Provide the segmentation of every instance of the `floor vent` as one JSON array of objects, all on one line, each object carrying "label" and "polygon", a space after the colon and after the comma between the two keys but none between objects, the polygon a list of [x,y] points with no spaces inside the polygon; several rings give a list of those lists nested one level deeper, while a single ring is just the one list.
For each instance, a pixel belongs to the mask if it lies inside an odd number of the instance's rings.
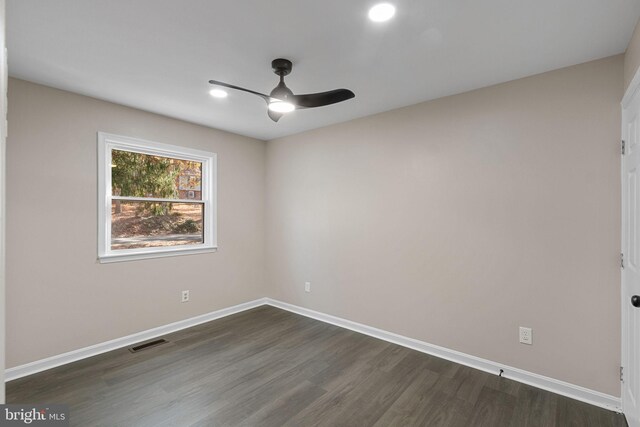
[{"label": "floor vent", "polygon": [[129,348],[130,352],[134,353],[153,347],[169,342],[164,339],[158,339],[152,341],[137,345]]}]

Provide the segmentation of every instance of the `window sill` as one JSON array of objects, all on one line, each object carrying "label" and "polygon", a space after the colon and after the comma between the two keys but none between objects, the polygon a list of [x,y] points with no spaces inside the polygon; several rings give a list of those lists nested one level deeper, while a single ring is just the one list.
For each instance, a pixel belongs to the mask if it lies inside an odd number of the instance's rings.
[{"label": "window sill", "polygon": [[134,253],[102,255],[98,257],[98,262],[102,264],[111,263],[133,261],[147,259],[170,257],[199,254],[206,253],[217,252],[218,248],[216,247],[208,247],[204,248],[175,249],[168,251],[154,251]]}]

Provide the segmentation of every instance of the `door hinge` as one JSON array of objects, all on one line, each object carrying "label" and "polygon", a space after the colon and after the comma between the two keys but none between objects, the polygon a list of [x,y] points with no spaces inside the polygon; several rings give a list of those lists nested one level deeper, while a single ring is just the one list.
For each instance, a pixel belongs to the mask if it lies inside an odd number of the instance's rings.
[{"label": "door hinge", "polygon": [[620,255],[620,265],[621,269],[624,269],[624,255],[622,252]]},{"label": "door hinge", "polygon": [[621,142],[621,154],[624,155],[625,155],[625,142],[623,139]]},{"label": "door hinge", "polygon": [[620,381],[623,382],[624,382],[623,377],[623,367],[620,367]]}]

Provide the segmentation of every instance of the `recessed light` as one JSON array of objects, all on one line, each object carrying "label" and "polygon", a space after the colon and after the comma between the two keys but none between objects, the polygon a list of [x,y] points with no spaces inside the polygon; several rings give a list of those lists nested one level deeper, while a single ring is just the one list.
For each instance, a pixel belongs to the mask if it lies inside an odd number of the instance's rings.
[{"label": "recessed light", "polygon": [[210,95],[216,98],[225,98],[228,96],[227,92],[223,90],[218,88],[213,88],[215,89],[211,89],[209,92]]},{"label": "recessed light", "polygon": [[389,3],[380,3],[370,8],[368,15],[370,20],[374,22],[382,22],[386,21],[390,19],[394,16],[396,11],[395,6]]},{"label": "recessed light", "polygon": [[283,101],[276,100],[269,103],[268,108],[272,111],[282,113],[288,113],[294,110],[295,110],[295,105],[291,103]]}]

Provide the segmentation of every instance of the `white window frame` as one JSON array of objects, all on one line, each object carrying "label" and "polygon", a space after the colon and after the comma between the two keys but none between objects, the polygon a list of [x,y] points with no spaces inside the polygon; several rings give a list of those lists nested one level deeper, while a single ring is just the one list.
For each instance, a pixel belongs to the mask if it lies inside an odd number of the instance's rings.
[{"label": "white window frame", "polygon": [[[101,263],[105,263],[211,252],[217,251],[217,209],[216,196],[217,158],[216,154],[184,147],[165,144],[101,132],[98,132],[98,259]],[[111,214],[112,198],[111,153],[113,149],[158,156],[194,161],[202,163],[201,188],[202,200],[196,201],[204,204],[203,228],[203,243],[165,247],[158,247],[112,250],[111,245]],[[179,199],[148,199],[152,201],[175,202],[183,202]],[[132,197],[135,201],[141,198]],[[127,198],[117,197],[122,200]]]}]

